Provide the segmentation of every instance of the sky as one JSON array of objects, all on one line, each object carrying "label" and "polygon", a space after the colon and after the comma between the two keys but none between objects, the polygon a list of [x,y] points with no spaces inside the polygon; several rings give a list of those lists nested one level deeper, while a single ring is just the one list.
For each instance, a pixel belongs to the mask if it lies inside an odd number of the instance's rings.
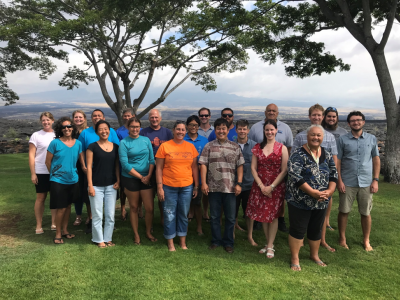
[{"label": "sky", "polygon": [[[346,63],[351,64],[351,70],[347,72],[339,72],[302,79],[286,76],[283,65],[280,60],[275,65],[270,65],[261,61],[256,53],[249,51],[250,61],[245,71],[230,73],[224,72],[214,76],[216,80],[218,87],[216,92],[203,92],[200,87],[196,86],[189,80],[178,88],[179,92],[172,93],[162,105],[169,108],[198,106],[201,98],[211,107],[219,108],[232,97],[231,108],[241,108],[258,109],[274,101],[278,106],[307,107],[319,102],[323,107],[334,106],[344,111],[349,111],[354,109],[384,112],[384,107],[378,81],[375,72],[372,61],[367,52],[344,28],[337,31],[327,31],[316,34],[312,39],[325,43],[326,50],[340,58]],[[9,84],[20,96],[19,104],[25,104],[30,101],[31,97],[24,97],[25,94],[39,93],[66,90],[58,86],[58,82],[70,65],[83,65],[84,57],[70,50],[70,64],[57,61],[58,69],[49,79],[44,81],[39,79],[37,73],[29,71],[18,72],[8,76]],[[400,84],[400,61],[397,56],[400,48],[400,25],[395,23],[385,51],[387,61],[397,94]],[[162,71],[157,71],[151,86],[151,92],[142,105],[148,104],[155,100],[162,90],[173,71],[169,68]],[[87,86],[83,84],[80,89],[93,94],[98,100],[99,105],[105,103],[101,96],[98,84],[95,80]],[[131,92],[134,96],[139,93],[145,81],[144,76]],[[384,24],[375,28],[374,34],[379,40],[384,28]],[[146,37],[150,44],[150,39],[158,36],[158,32],[152,32]],[[222,104],[217,101],[209,101],[217,96],[224,100]],[[197,102],[185,101],[185,94],[189,101],[193,95]],[[69,95],[74,95],[78,96],[78,92],[68,91]],[[247,6],[253,5],[248,1]]]}]

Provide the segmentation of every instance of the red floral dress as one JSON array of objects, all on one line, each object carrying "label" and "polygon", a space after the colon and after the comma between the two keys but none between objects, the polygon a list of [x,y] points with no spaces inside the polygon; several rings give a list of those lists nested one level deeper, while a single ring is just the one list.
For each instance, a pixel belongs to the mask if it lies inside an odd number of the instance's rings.
[{"label": "red floral dress", "polygon": [[[246,211],[246,215],[251,219],[259,222],[270,223],[275,219],[278,218],[283,207],[285,194],[285,185],[284,180],[273,190],[271,198],[263,195],[255,180],[253,183],[248,202]],[[251,151],[257,158],[257,173],[262,182],[266,186],[271,185],[281,171],[282,153],[282,144],[276,141],[273,148],[273,152],[266,157],[261,148],[260,149],[260,144],[256,144]]]}]

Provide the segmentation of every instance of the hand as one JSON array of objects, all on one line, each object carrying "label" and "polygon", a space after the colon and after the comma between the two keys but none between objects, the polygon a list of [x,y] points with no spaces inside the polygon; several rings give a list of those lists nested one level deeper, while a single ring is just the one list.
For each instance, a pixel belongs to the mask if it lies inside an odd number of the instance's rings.
[{"label": "hand", "polygon": [[147,176],[143,176],[141,179],[141,182],[146,185],[149,185],[150,178],[148,174]]},{"label": "hand", "polygon": [[193,199],[197,197],[198,193],[198,189],[193,189],[193,198],[192,196]]},{"label": "hand", "polygon": [[158,200],[162,202],[165,201],[165,197],[163,187],[162,189],[162,185],[159,185],[157,189]]},{"label": "hand", "polygon": [[38,179],[36,174],[32,174],[34,175],[31,175],[31,180],[33,184],[38,185]]},{"label": "hand", "polygon": [[118,180],[113,186],[114,189],[118,190],[120,185],[119,184]]},{"label": "hand", "polygon": [[323,201],[324,200],[326,196],[326,192],[325,191],[321,191],[314,189],[313,190],[310,194],[310,196],[311,196],[315,199],[319,201]]},{"label": "hand", "polygon": [[89,186],[88,188],[88,192],[89,196],[90,196],[94,197],[95,195],[95,191],[93,186]]},{"label": "hand", "polygon": [[242,187],[237,184],[235,187],[235,196],[237,196],[241,193],[242,189]]},{"label": "hand", "polygon": [[345,187],[345,186],[342,180],[338,180],[338,182],[337,187],[340,193],[344,193],[346,192]]},{"label": "hand", "polygon": [[373,180],[370,187],[370,192],[373,193],[377,193],[378,191],[378,182],[375,180]]},{"label": "hand", "polygon": [[269,197],[270,199],[272,196],[272,187],[270,186],[262,186],[261,190],[263,194],[264,195]]},{"label": "hand", "polygon": [[209,192],[209,188],[207,184],[205,183],[203,183],[201,189],[203,194],[207,196]]}]

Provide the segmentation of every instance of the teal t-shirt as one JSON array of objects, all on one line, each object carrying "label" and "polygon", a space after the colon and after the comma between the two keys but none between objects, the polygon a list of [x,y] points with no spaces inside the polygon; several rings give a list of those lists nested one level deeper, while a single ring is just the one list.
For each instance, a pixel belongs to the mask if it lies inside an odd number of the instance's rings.
[{"label": "teal t-shirt", "polygon": [[140,136],[138,138],[134,139],[129,136],[120,141],[119,152],[119,157],[122,169],[122,176],[130,178],[135,178],[128,173],[133,169],[143,176],[148,176],[149,166],[155,164],[154,159],[153,148],[149,138],[148,137]]},{"label": "teal t-shirt", "polygon": [[82,145],[79,140],[75,140],[75,144],[71,147],[66,146],[60,139],[57,138],[52,141],[48,147],[47,151],[53,154],[53,158],[51,164],[50,177],[50,181],[51,181],[63,184],[73,184],[77,183],[79,179],[76,166],[79,156],[82,151]]}]

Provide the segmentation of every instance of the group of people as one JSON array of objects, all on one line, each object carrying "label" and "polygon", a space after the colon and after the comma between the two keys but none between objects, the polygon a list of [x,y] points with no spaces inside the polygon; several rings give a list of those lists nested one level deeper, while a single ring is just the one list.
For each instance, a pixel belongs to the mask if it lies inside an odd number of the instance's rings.
[{"label": "group of people", "polygon": [[[172,131],[160,125],[162,118],[160,110],[152,109],[148,114],[150,126],[142,129],[141,122],[130,108],[123,111],[124,125],[114,131],[99,108],[91,113],[92,127],[88,127],[85,112],[78,110],[73,112],[72,118],[62,117],[54,124],[52,113],[44,112],[40,117],[43,129],[32,135],[29,143],[29,161],[32,182],[36,185],[37,198],[35,204],[36,234],[43,234],[42,221],[45,198],[50,191],[50,207],[52,215],[51,229],[57,231],[53,243],[60,244],[76,236],[68,231],[68,222],[71,210],[71,203],[75,204],[76,217],[74,225],[81,225],[83,203],[86,204],[88,214],[86,233],[92,233],[92,241],[101,248],[114,246],[112,239],[115,221],[115,206],[118,195],[121,201],[121,219],[126,220],[125,202],[128,198],[130,212],[129,217],[134,235],[134,245],[142,244],[138,229],[143,205],[145,210],[146,238],[153,242],[158,241],[153,235],[154,198],[157,194],[164,234],[169,251],[175,251],[174,237],[178,236],[180,248],[187,249],[186,240],[189,221],[195,218],[197,235],[203,235],[202,220],[210,221],[212,237],[209,250],[222,246],[228,254],[234,251],[235,229],[243,230],[237,223],[240,204],[246,219],[248,241],[254,246],[258,246],[253,237],[253,228],[261,222],[267,242],[259,252],[272,259],[275,254],[274,242],[278,229],[289,233],[289,245],[291,253],[291,270],[300,271],[299,254],[306,233],[310,249],[310,259],[320,266],[327,266],[319,257],[319,246],[335,252],[325,241],[326,230],[334,230],[329,221],[333,193],[337,187],[339,194],[339,213],[338,217],[339,245],[348,249],[345,235],[348,216],[355,199],[358,203],[366,252],[373,250],[370,243],[372,195],[378,191],[380,163],[376,137],[364,131],[365,117],[360,111],[353,111],[347,117],[350,133],[338,126],[338,110],[333,107],[323,108],[319,103],[309,108],[310,127],[294,137],[289,126],[278,120],[279,110],[275,104],[269,104],[265,111],[265,118],[251,127],[247,119],[234,120],[234,111],[229,108],[222,109],[220,118],[210,125],[211,111],[204,107],[185,121],[175,121]],[[284,219],[286,199],[290,225],[287,231]],[[222,215],[226,221],[223,236],[221,230]]]}]

